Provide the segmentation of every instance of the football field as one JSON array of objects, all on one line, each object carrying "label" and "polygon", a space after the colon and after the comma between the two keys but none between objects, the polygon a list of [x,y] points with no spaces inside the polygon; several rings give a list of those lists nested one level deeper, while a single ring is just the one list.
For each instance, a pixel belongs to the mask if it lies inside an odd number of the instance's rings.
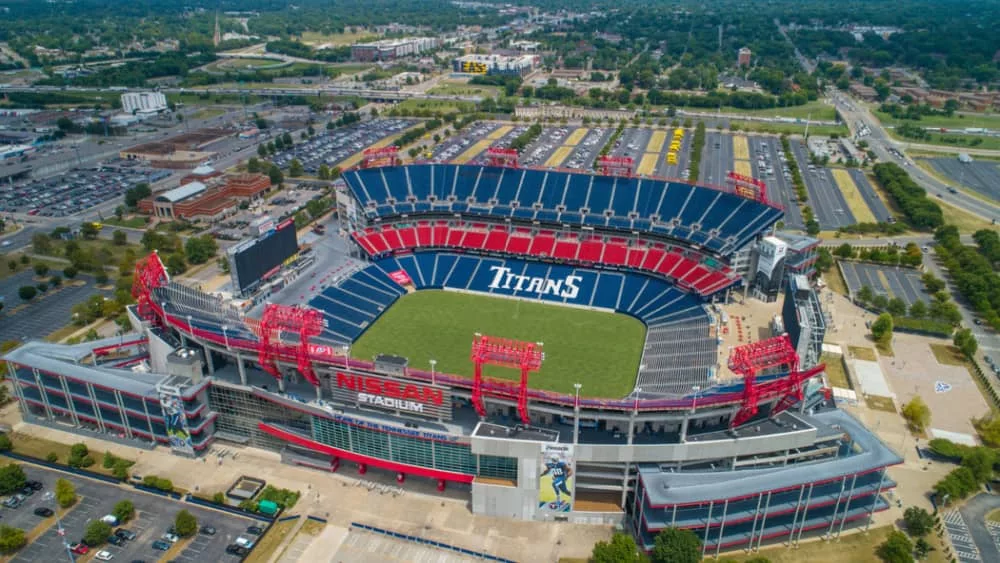
[{"label": "football field", "polygon": [[[646,328],[640,321],[625,315],[480,295],[434,290],[425,290],[405,295],[387,310],[360,338],[352,347],[352,357],[369,360],[379,353],[408,357],[411,368],[429,371],[429,359],[437,359],[436,371],[472,377],[473,365],[470,359],[471,343],[476,332],[492,336],[544,343],[545,358],[541,370],[530,377],[530,387],[570,394],[574,393],[573,383],[582,383],[581,396],[619,398],[628,394],[633,388],[643,348]],[[518,380],[521,374],[516,370],[488,366],[484,373],[490,377]]]}]

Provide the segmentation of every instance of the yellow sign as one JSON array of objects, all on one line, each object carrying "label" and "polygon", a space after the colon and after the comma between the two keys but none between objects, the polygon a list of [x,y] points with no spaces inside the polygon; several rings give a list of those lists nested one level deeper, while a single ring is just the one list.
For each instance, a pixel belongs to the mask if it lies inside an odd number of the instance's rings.
[{"label": "yellow sign", "polygon": [[487,74],[489,69],[487,65],[483,63],[474,61],[463,61],[461,66],[462,72],[466,73],[477,74]]}]

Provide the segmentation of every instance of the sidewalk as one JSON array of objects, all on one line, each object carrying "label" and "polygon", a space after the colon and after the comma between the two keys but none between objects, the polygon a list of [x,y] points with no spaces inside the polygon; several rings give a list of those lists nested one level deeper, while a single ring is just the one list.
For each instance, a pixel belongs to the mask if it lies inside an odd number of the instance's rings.
[{"label": "sidewalk", "polygon": [[[21,422],[17,406],[6,407],[0,417],[17,432],[69,444],[83,441],[95,452],[109,451],[124,458],[137,460],[132,472],[139,475],[155,475],[171,479],[176,486],[207,495],[226,490],[243,474],[257,477],[276,487],[302,491],[302,497],[291,513],[310,514],[325,518],[334,526],[349,528],[351,522],[362,522],[524,562],[553,562],[562,557],[588,557],[595,542],[609,538],[612,530],[608,527],[563,523],[526,522],[470,514],[468,495],[455,493],[458,499],[412,492],[417,488],[433,489],[433,485],[414,479],[402,486],[405,492],[400,496],[360,487],[354,473],[347,466],[334,474],[282,464],[278,453],[258,449],[221,444],[213,446],[214,451],[197,460],[178,457],[161,447],[149,451]],[[222,460],[214,453],[220,450],[228,450],[230,454]]]}]

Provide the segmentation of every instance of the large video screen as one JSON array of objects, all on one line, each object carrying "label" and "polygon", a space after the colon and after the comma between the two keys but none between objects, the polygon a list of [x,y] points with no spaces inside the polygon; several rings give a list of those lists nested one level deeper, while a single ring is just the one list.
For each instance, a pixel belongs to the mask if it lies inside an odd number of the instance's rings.
[{"label": "large video screen", "polygon": [[293,221],[285,221],[269,234],[259,238],[246,248],[239,251],[233,256],[233,265],[235,269],[240,292],[255,284],[266,274],[292,256],[297,252],[298,246],[295,227]]}]

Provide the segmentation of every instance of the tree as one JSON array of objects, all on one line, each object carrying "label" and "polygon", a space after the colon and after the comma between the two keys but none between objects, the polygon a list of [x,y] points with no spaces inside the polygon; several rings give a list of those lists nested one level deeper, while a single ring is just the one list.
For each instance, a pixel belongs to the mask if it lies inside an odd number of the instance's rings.
[{"label": "tree", "polygon": [[907,309],[905,301],[898,297],[894,297],[888,301],[886,310],[891,314],[895,316],[905,316]]},{"label": "tree", "polygon": [[973,474],[978,482],[982,483],[988,481],[992,478],[994,473],[993,466],[996,461],[997,457],[993,450],[982,447],[976,447],[970,449],[962,458],[961,466],[969,469]]},{"label": "tree", "polygon": [[929,533],[934,528],[934,519],[925,509],[915,506],[911,506],[904,511],[904,521],[906,525],[907,532],[914,537],[920,537]]},{"label": "tree", "polygon": [[[35,254],[50,254],[53,249],[53,245],[51,237],[43,233],[36,233],[32,238],[32,247]],[[22,257],[22,263],[27,264],[30,260],[25,253]]]},{"label": "tree", "polygon": [[19,288],[18,293],[19,297],[24,301],[30,301],[37,295],[38,291],[34,286],[23,286]]},{"label": "tree", "polygon": [[134,516],[135,510],[132,500],[125,499],[116,503],[111,514],[113,515],[122,523],[129,521]]},{"label": "tree", "polygon": [[33,269],[36,275],[40,277],[45,276],[49,269],[48,265],[44,263],[36,263],[33,265]]},{"label": "tree", "polygon": [[218,246],[214,238],[208,234],[196,237],[191,237],[186,241],[184,249],[187,261],[192,264],[201,264],[205,263],[215,256],[218,250]]},{"label": "tree", "polygon": [[281,139],[285,147],[292,147],[294,143],[291,135],[289,132],[285,132],[281,137]]},{"label": "tree", "polygon": [[196,518],[191,513],[186,510],[182,510],[176,515],[174,527],[178,536],[185,537],[189,537],[195,534],[198,529],[198,524]]},{"label": "tree", "polygon": [[178,252],[169,255],[166,260],[166,266],[170,274],[177,275],[182,273],[187,270],[187,264],[183,253]]},{"label": "tree", "polygon": [[927,305],[921,300],[917,300],[910,306],[910,310],[909,315],[916,319],[922,319],[926,317],[928,313]]},{"label": "tree", "polygon": [[18,550],[26,544],[26,539],[24,531],[22,529],[0,524],[0,553],[6,554],[10,554]]},{"label": "tree", "polygon": [[212,501],[216,504],[224,505],[226,502],[225,494],[222,492],[217,492],[213,494]]},{"label": "tree", "polygon": [[302,175],[304,171],[302,164],[298,159],[292,159],[289,166],[289,173],[290,177],[298,177]]},{"label": "tree", "polygon": [[902,415],[907,421],[909,425],[914,431],[921,432],[930,424],[931,413],[929,408],[920,396],[915,396],[911,401],[905,404],[902,409]]},{"label": "tree", "polygon": [[112,234],[112,240],[114,245],[119,246],[124,246],[128,244],[127,235],[124,231],[116,229]]},{"label": "tree", "polygon": [[929,293],[933,294],[945,289],[945,282],[933,275],[935,274],[928,272],[922,275],[921,279]]},{"label": "tree", "polygon": [[134,210],[137,206],[139,201],[148,197],[153,193],[148,183],[140,183],[125,192],[124,199],[125,205],[129,208]]},{"label": "tree", "polygon": [[877,556],[886,563],[912,563],[913,559],[912,555],[913,545],[907,536],[902,532],[897,530],[890,533],[886,541],[879,545],[876,551]]},{"label": "tree", "polygon": [[330,180],[330,171],[329,167],[325,164],[321,164],[318,170],[317,175],[320,180]]},{"label": "tree", "polygon": [[99,230],[96,225],[92,222],[84,222],[80,227],[80,234],[83,238],[88,240],[92,240],[96,239],[99,233]]},{"label": "tree", "polygon": [[869,286],[865,285],[858,291],[857,298],[862,304],[871,302],[874,296],[874,294],[872,290]]},{"label": "tree", "polygon": [[593,549],[590,561],[594,563],[641,563],[645,558],[639,551],[631,534],[615,533],[612,537],[610,541],[601,541],[596,544]]},{"label": "tree", "polygon": [[672,528],[668,528],[657,534],[651,557],[652,563],[697,563],[701,560],[702,542],[692,530]]},{"label": "tree", "polygon": [[11,439],[8,434],[0,434],[0,451],[10,451],[13,446]]},{"label": "tree", "polygon": [[883,344],[888,342],[891,340],[893,331],[893,320],[891,315],[883,312],[871,326],[871,332],[874,339],[878,342]]},{"label": "tree", "polygon": [[10,260],[8,263],[8,267],[10,272],[16,272],[18,268],[18,264],[16,260]]},{"label": "tree", "polygon": [[50,277],[48,282],[51,287],[56,288],[60,287],[62,283],[62,278],[59,274],[55,274]]},{"label": "tree", "polygon": [[40,293],[43,293],[47,291],[49,287],[47,283],[45,282],[41,282],[36,285],[36,287]]},{"label": "tree", "polygon": [[250,157],[247,162],[247,173],[259,173],[261,169],[261,165],[260,160],[256,157]]},{"label": "tree", "polygon": [[933,551],[934,549],[923,537],[919,537],[914,544],[914,550],[918,559],[922,559],[926,558],[930,551]]},{"label": "tree", "polygon": [[258,154],[260,158],[265,158],[268,156],[268,152],[267,148],[265,144],[259,144],[257,150],[257,154]]},{"label": "tree", "polygon": [[876,294],[871,301],[872,306],[879,310],[886,310],[888,306],[889,300],[887,296],[883,294]]},{"label": "tree", "polygon": [[113,530],[111,525],[99,519],[90,522],[86,528],[82,539],[85,544],[92,547],[96,547],[106,542],[108,537],[112,534]]},{"label": "tree", "polygon": [[971,358],[976,352],[978,348],[978,343],[971,329],[965,328],[959,330],[953,335],[953,344],[960,349],[964,355]]},{"label": "tree", "polygon": [[0,468],[0,494],[11,494],[23,488],[26,482],[26,476],[22,467],[14,462]]},{"label": "tree", "polygon": [[64,268],[63,275],[66,279],[71,279],[75,278],[78,272],[77,269],[72,266]]},{"label": "tree", "polygon": [[280,186],[282,183],[284,178],[280,168],[272,163],[268,171],[268,175],[272,185],[275,186]]},{"label": "tree", "polygon": [[854,250],[852,246],[847,243],[843,243],[834,250],[833,254],[841,258],[854,258]]}]

